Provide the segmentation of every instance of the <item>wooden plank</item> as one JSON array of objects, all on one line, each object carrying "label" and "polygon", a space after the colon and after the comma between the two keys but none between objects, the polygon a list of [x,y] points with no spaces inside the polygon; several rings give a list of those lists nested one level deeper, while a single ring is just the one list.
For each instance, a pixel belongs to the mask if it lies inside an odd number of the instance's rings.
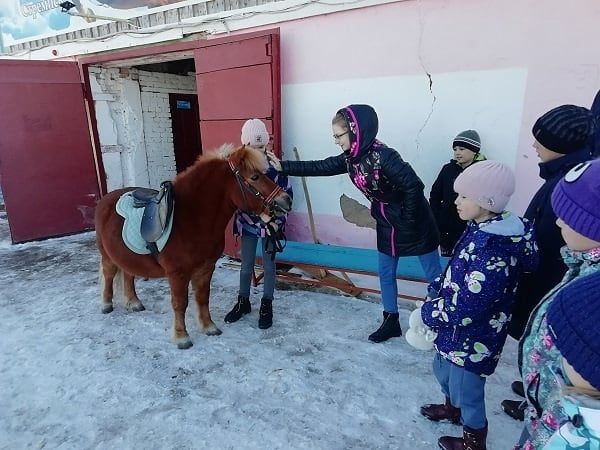
[{"label": "wooden plank", "polygon": [[[330,287],[344,291],[345,286],[341,284],[339,286],[335,281],[329,280],[323,280],[313,279],[299,278],[294,276],[290,274],[281,274],[277,273],[277,278],[283,281],[306,284],[314,286],[326,287]],[[399,293],[397,297],[415,301],[422,301],[424,297],[419,297],[401,293]],[[380,294],[380,291],[376,289],[364,287],[359,287],[362,291]]]},{"label": "wooden plank", "polygon": [[[276,261],[278,265],[289,265],[308,273],[314,275],[314,279],[299,278],[294,274],[284,271],[277,270],[277,279],[296,281],[311,284],[333,287],[353,295],[358,290],[367,292],[380,293],[380,290],[365,287],[354,284],[332,274],[330,271],[339,272],[343,272],[378,277],[377,271],[369,271],[344,268],[326,265],[299,263],[278,257]],[[396,275],[399,280],[428,284],[424,279]],[[417,297],[398,292],[398,297],[413,300],[423,300],[423,297]],[[322,277],[320,272],[324,269],[329,276]],[[263,276],[255,277],[255,287],[262,277]],[[261,257],[257,256],[257,261],[262,262]]]}]

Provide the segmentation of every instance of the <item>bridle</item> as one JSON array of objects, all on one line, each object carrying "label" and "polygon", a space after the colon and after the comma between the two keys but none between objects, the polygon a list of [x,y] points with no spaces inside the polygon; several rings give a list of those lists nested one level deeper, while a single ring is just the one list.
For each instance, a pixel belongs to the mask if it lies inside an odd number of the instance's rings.
[{"label": "bridle", "polygon": [[271,218],[265,225],[267,230],[265,248],[265,252],[270,255],[272,261],[274,261],[276,253],[282,252],[286,245],[287,240],[282,230],[275,230],[272,224],[274,213],[277,210],[285,214],[287,211],[276,203],[275,199],[283,190],[280,186],[276,185],[272,192],[266,197],[246,180],[240,173],[239,168],[235,167],[231,160],[228,160],[229,165],[235,177],[243,197],[245,210],[249,211],[246,192],[248,192],[261,200],[264,208],[269,210]]},{"label": "bridle", "polygon": [[272,216],[275,211],[279,211],[283,213],[287,213],[287,211],[275,202],[275,198],[283,192],[283,189],[277,185],[269,195],[265,196],[247,181],[241,174],[239,168],[235,167],[231,160],[228,160],[229,166],[235,177],[243,197],[245,210],[249,212],[248,201],[246,195],[247,192],[260,199],[264,208],[269,210]]}]

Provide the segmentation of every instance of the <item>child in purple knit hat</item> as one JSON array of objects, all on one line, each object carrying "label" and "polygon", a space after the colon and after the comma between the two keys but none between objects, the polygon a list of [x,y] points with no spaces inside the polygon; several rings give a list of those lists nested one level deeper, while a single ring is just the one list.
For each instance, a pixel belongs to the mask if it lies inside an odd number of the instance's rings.
[{"label": "child in purple knit hat", "polygon": [[[577,280],[599,273],[600,267],[600,160],[578,164],[563,177],[554,190],[552,196],[552,206],[558,218],[557,222],[567,246],[562,249],[563,259],[568,269],[562,281],[545,297],[534,311],[526,327],[519,349],[519,364],[528,405],[525,415],[525,429],[515,449],[543,449],[554,433],[570,419],[561,402],[561,387],[568,383],[563,369],[561,353],[549,323],[549,311],[565,289]],[[560,300],[579,303],[580,299],[572,296]]]},{"label": "child in purple knit hat", "polygon": [[548,310],[547,321],[554,342],[561,355],[562,374],[566,382],[561,391],[561,403],[568,419],[554,434],[545,446],[544,450],[574,450],[578,448],[600,448],[600,374],[600,307],[600,271],[571,283],[558,294]]}]

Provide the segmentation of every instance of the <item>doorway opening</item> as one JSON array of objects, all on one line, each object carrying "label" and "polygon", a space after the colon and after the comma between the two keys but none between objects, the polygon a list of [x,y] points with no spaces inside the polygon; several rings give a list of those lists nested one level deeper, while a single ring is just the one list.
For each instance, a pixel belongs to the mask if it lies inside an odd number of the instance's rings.
[{"label": "doorway opening", "polygon": [[139,59],[109,62],[89,67],[90,81],[95,107],[100,146],[106,177],[108,191],[124,186],[140,186],[157,188],[162,181],[174,178],[176,174],[190,166],[202,152],[202,142],[200,134],[199,100],[197,94],[194,58],[192,52],[154,56]]}]

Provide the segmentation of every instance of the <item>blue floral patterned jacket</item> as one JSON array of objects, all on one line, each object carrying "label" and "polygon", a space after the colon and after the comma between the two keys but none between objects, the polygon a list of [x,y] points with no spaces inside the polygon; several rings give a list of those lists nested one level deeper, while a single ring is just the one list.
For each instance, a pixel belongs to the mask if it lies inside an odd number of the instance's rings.
[{"label": "blue floral patterned jacket", "polygon": [[437,297],[426,302],[422,308],[422,318],[424,323],[438,333],[434,346],[442,357],[471,372],[484,376],[491,375],[495,370],[506,338],[518,280],[522,273],[534,270],[538,262],[537,250],[530,222],[506,212],[480,224],[470,221],[455,248],[453,256],[444,274],[430,285],[429,292],[438,292]]}]

